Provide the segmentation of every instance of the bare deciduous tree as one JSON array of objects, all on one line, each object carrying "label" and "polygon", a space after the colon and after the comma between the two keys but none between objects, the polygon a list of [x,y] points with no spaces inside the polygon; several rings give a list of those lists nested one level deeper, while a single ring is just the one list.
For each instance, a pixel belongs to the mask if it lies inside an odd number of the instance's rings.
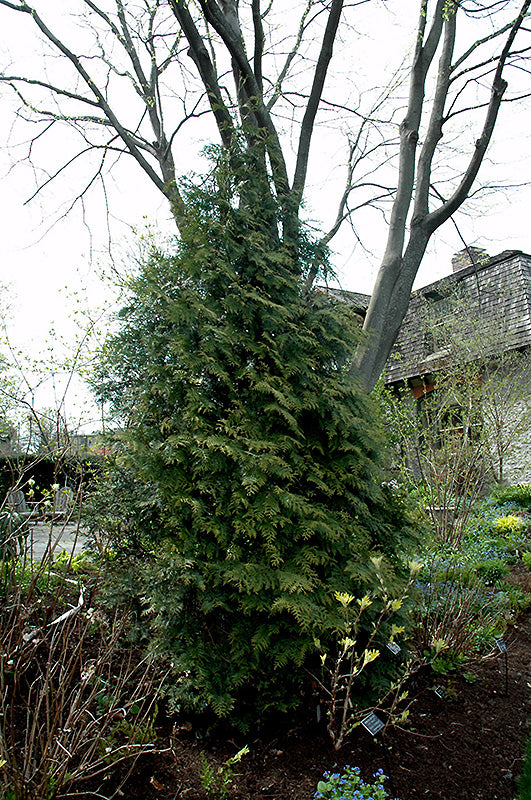
[{"label": "bare deciduous tree", "polygon": [[[470,193],[491,138],[507,83],[504,76],[510,66],[521,67],[527,51],[525,21],[531,0],[482,1],[476,0],[421,0],[406,116],[399,128],[398,159],[390,170],[395,112],[384,110],[390,92],[373,92],[371,104],[363,113],[333,93],[327,97],[334,46],[356,36],[352,24],[361,25],[376,0],[301,0],[292,10],[273,0],[78,0],[79,20],[90,38],[68,37],[59,21],[23,0],[0,0],[4,16],[3,29],[9,34],[9,13],[26,16],[28,25],[36,27],[55,58],[36,75],[4,68],[0,80],[20,98],[19,115],[39,125],[28,150],[30,159],[37,141],[61,125],[71,126],[81,138],[80,148],[37,186],[36,193],[85,154],[100,154],[94,172],[75,199],[82,199],[86,190],[124,154],[130,155],[169,203],[178,228],[187,216],[180,175],[188,169],[187,137],[197,136],[196,120],[201,117],[204,133],[209,119],[212,142],[217,138],[233,163],[253,150],[259,153],[252,166],[269,174],[271,194],[279,201],[278,236],[297,240],[299,219],[308,176],[312,140],[323,114],[347,115],[350,129],[346,153],[346,180],[330,230],[321,236],[326,245],[359,206],[392,200],[387,245],[365,323],[366,335],[354,363],[368,389],[372,389],[383,367],[407,308],[412,285],[431,235],[460,207]],[[449,171],[445,153],[445,131],[451,121],[451,142],[458,120],[465,127],[478,124],[477,138],[465,162]],[[306,279],[309,289],[320,270],[317,262]],[[382,166],[382,176],[375,170],[375,160]],[[461,50],[455,50],[458,30]]]},{"label": "bare deciduous tree", "polygon": [[[528,47],[515,49],[515,38],[523,26],[529,10],[529,2],[523,2],[515,19],[475,40],[458,56],[455,51],[458,17],[463,16],[489,14],[492,18],[500,6],[507,7],[510,3],[458,2],[454,0],[437,0],[430,28],[427,24],[428,0],[422,0],[416,46],[411,72],[407,112],[400,127],[400,150],[397,187],[392,209],[385,252],[365,321],[367,339],[355,362],[367,387],[372,388],[380,376],[407,310],[412,287],[430,237],[465,201],[477,176],[492,136],[507,83],[503,76],[507,64],[522,59]],[[443,140],[445,125],[457,115],[473,111],[468,101],[472,91],[490,82],[490,98],[476,100],[476,107],[484,108],[483,126],[467,161],[457,174],[446,197],[435,186],[437,158]],[[426,98],[428,74],[438,51],[439,57],[435,89],[430,100]],[[494,43],[500,48],[485,54],[483,48]],[[463,106],[459,106],[460,97],[466,98]],[[423,129],[423,116],[429,117]],[[429,204],[434,196],[436,205]]]}]

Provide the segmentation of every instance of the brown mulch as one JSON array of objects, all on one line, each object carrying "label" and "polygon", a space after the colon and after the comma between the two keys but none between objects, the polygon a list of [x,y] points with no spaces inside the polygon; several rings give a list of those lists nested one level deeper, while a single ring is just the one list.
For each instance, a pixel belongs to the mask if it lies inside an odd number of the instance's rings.
[{"label": "brown mulch", "polygon": [[[374,739],[360,727],[338,753],[334,751],[325,731],[313,721],[307,725],[274,733],[263,739],[200,740],[189,725],[178,726],[164,744],[168,749],[165,753],[151,754],[138,762],[132,776],[122,788],[123,796],[129,800],[206,800],[208,796],[200,781],[204,757],[214,770],[246,743],[251,751],[235,768],[229,800],[311,800],[324,770],[340,771],[345,764],[358,765],[367,780],[379,767],[391,775],[393,792],[402,800],[513,800],[517,795],[517,778],[521,769],[531,713],[531,609],[521,615],[516,625],[507,632],[508,689],[506,694],[505,655],[498,653],[474,666],[471,674],[452,676],[419,675],[410,689],[410,698],[414,698],[407,730],[390,729],[383,739]],[[445,688],[445,698],[439,698],[433,690],[437,685]],[[518,577],[520,583],[530,583],[530,575],[522,572]],[[100,796],[108,796],[103,785]]]}]

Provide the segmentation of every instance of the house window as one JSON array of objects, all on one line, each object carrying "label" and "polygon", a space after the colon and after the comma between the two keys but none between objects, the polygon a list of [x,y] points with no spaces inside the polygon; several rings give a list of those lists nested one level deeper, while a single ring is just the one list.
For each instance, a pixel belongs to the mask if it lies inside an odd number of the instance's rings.
[{"label": "house window", "polygon": [[460,447],[465,443],[474,443],[480,440],[483,423],[480,409],[462,406],[457,403],[441,408],[437,402],[436,390],[428,396],[424,395],[417,399],[417,413],[422,422],[422,427],[424,434],[420,437],[423,442],[429,441],[438,449],[442,449],[453,442],[456,446]]},{"label": "house window", "polygon": [[439,297],[439,299],[430,301],[426,309],[423,343],[424,355],[428,356],[442,349],[446,346],[449,332],[447,322],[452,313],[451,297]]}]

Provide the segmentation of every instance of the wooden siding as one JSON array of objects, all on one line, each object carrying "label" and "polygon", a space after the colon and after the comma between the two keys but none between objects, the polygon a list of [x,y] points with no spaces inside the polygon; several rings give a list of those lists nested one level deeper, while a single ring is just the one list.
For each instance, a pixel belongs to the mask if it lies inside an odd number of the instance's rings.
[{"label": "wooden siding", "polygon": [[466,313],[467,317],[463,322],[463,335],[470,331],[470,341],[479,340],[487,347],[506,350],[519,349],[531,345],[531,257],[518,251],[506,251],[481,264],[467,267],[421,289],[412,295],[410,305],[388,363],[385,376],[386,384],[429,375],[443,361],[446,353],[442,350],[430,348],[428,319],[437,313],[437,304],[441,306],[440,313],[452,313],[452,298],[456,298],[454,306],[459,314]]}]

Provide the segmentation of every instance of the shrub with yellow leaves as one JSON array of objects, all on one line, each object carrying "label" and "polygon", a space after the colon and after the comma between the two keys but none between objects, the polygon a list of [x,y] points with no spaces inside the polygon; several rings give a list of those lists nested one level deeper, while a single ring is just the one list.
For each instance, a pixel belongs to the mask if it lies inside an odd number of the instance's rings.
[{"label": "shrub with yellow leaves", "polygon": [[[385,645],[405,633],[405,627],[394,623],[388,624],[403,606],[414,578],[422,567],[418,562],[409,563],[410,577],[398,597],[391,597],[385,583],[381,557],[372,557],[371,561],[375,572],[375,591],[357,599],[346,592],[335,592],[334,596],[339,606],[341,622],[336,631],[336,651],[334,655],[325,651],[321,652],[322,679],[319,683],[326,693],[327,729],[336,750],[340,748],[346,738],[368,709],[361,709],[355,702],[354,695],[361,676],[368,666],[379,658]],[[401,691],[405,681],[419,665],[408,660],[403,666],[399,680],[393,683],[382,702],[390,701],[388,724],[395,718],[402,720],[407,716],[407,710],[395,715],[396,706],[407,698],[407,693]],[[381,609],[367,628],[365,613],[376,602]],[[384,627],[386,631],[386,643],[384,639]]]}]

